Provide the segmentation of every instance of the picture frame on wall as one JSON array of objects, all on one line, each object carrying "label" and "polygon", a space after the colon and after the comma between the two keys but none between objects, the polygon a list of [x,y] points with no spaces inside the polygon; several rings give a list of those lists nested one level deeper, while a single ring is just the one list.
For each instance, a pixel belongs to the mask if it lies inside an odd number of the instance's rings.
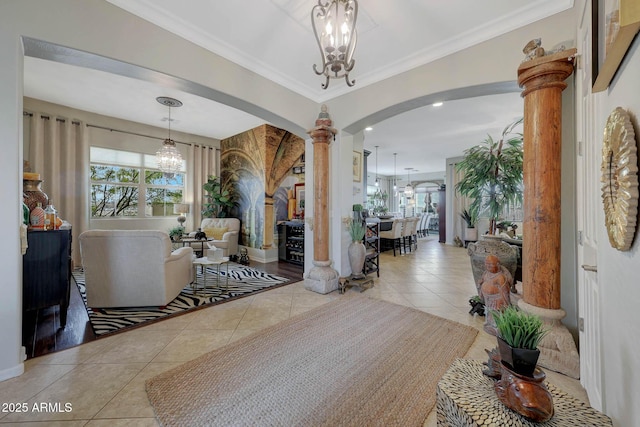
[{"label": "picture frame on wall", "polygon": [[296,214],[299,215],[304,208],[305,204],[305,184],[303,183],[298,183],[294,185],[294,194],[296,201]]},{"label": "picture frame on wall", "polygon": [[356,182],[361,182],[362,180],[362,154],[361,152],[353,151],[353,181]]},{"label": "picture frame on wall", "polygon": [[592,76],[593,83],[592,92],[596,93],[607,89],[617,72],[632,41],[640,29],[640,8],[635,0],[592,0]]}]

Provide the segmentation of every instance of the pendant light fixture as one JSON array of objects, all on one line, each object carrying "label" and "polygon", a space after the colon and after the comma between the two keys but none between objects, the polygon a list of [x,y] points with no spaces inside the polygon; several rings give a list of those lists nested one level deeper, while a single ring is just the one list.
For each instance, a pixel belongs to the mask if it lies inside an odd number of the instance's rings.
[{"label": "pendant light fixture", "polygon": [[311,17],[314,34],[322,55],[322,65],[319,70],[313,65],[314,72],[318,75],[323,75],[327,78],[321,88],[328,89],[330,78],[336,79],[344,77],[347,85],[351,87],[355,84],[355,80],[349,80],[349,72],[353,69],[355,62],[352,57],[354,52],[357,40],[356,23],[358,12],[358,5],[357,0],[318,0],[318,4],[313,7]]},{"label": "pendant light fixture", "polygon": [[376,175],[375,186],[379,188],[380,184],[378,176],[378,147],[380,147],[376,145],[375,147],[376,151],[376,172],[375,170]]},{"label": "pendant light fixture", "polygon": [[166,178],[171,178],[182,169],[182,157],[179,151],[177,150],[175,142],[171,138],[171,108],[174,107],[174,108],[182,106],[182,102],[176,99],[168,97],[159,97],[155,99],[161,104],[169,107],[168,128],[168,138],[164,140],[162,148],[156,152],[156,158],[158,167],[164,174]]},{"label": "pendant light fixture", "polygon": [[393,153],[394,157],[394,173],[393,188],[395,196],[397,196],[397,180],[396,167],[397,153]]},{"label": "pendant light fixture", "polygon": [[411,199],[412,198],[414,194],[414,190],[412,186],[411,187],[410,175],[410,171],[414,168],[404,168],[407,170],[408,176],[408,182],[404,190],[404,194],[407,199]]}]

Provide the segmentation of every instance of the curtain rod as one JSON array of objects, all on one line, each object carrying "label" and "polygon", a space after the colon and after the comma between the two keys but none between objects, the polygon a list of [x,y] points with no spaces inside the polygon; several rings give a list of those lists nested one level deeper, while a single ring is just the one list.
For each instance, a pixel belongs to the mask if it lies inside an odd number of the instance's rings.
[{"label": "curtain rod", "polygon": [[[54,119],[58,122],[65,123],[67,119],[59,118]],[[23,116],[26,116],[33,117],[33,113],[25,112],[23,112]],[[43,119],[48,120],[52,119],[51,118],[50,116],[44,115],[39,116]],[[78,121],[71,121],[72,124],[77,125],[79,125],[82,124]]]},{"label": "curtain rod", "polygon": [[[144,134],[128,131],[110,128],[102,126],[90,124],[86,124],[86,127],[91,127],[99,129],[106,130],[112,132],[116,132],[154,139],[162,141],[167,138],[162,138]],[[205,147],[211,149],[215,149],[216,151],[220,151],[220,149],[215,147],[198,144],[194,144],[175,140],[172,140],[177,144],[181,144],[190,146],[193,145],[199,147]],[[33,113],[23,112],[23,115],[26,116],[33,117]],[[63,123],[67,120],[60,118],[56,118],[57,121]],[[41,115],[41,118],[48,120],[52,119],[45,115]],[[72,121],[71,123],[76,125],[80,125],[81,123],[77,121]]]},{"label": "curtain rod", "polygon": [[[116,132],[128,134],[143,137],[164,141],[167,138],[162,138],[154,136],[139,133],[128,131],[110,128],[102,126],[96,125],[88,124],[85,126],[109,131],[112,132]],[[190,146],[192,145],[197,146],[201,146],[207,148],[218,150],[219,149],[215,147],[198,144],[194,144],[180,141],[176,140],[172,140],[177,144],[181,144]]]}]

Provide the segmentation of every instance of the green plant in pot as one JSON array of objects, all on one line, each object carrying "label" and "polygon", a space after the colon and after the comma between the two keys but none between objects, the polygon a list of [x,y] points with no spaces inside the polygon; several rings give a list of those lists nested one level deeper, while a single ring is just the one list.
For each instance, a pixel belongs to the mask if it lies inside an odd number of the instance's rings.
[{"label": "green plant in pot", "polygon": [[358,279],[364,277],[363,270],[366,254],[366,248],[363,241],[365,235],[366,227],[364,221],[350,219],[348,226],[348,231],[351,238],[351,243],[348,248],[347,252],[353,278]]},{"label": "green plant in pot", "polygon": [[170,238],[173,242],[177,242],[181,241],[182,237],[183,236],[185,231],[184,227],[180,226],[176,226],[176,227],[171,228],[168,233]]},{"label": "green plant in pot", "polygon": [[465,150],[463,160],[456,165],[456,170],[463,173],[463,177],[455,186],[455,190],[461,195],[471,199],[470,211],[474,211],[481,215],[488,215],[490,222],[489,233],[495,235],[495,226],[497,221],[507,205],[511,203],[522,203],[523,163],[523,137],[521,133],[513,132],[515,128],[522,123],[522,119],[520,119],[504,128],[500,140],[495,140],[489,135],[481,144]]},{"label": "green plant in pot", "polygon": [[227,216],[227,210],[235,205],[233,201],[234,196],[232,190],[229,188],[224,188],[220,182],[218,177],[210,175],[207,181],[203,186],[203,188],[206,194],[202,212],[203,217],[218,217],[222,218]]},{"label": "green plant in pot", "polygon": [[465,239],[467,241],[477,241],[477,231],[475,227],[477,223],[478,218],[477,211],[471,208],[469,209],[465,209],[460,213],[460,217],[466,222]]},{"label": "green plant in pot", "polygon": [[527,376],[532,376],[536,366],[540,353],[538,346],[540,342],[548,332],[539,316],[522,311],[514,306],[509,306],[500,311],[491,311],[499,334],[497,338],[498,342],[498,347],[502,361],[511,369],[516,373]]}]

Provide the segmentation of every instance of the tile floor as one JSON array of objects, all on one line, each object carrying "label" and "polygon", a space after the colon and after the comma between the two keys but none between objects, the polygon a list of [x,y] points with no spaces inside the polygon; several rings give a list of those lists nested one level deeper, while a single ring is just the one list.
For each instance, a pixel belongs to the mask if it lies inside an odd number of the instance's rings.
[{"label": "tile floor", "polygon": [[[263,328],[341,297],[337,291],[327,295],[321,295],[306,290],[300,282],[126,332],[56,353],[27,360],[24,375],[0,383],[0,403],[26,403],[29,411],[25,413],[0,413],[0,424],[47,426],[153,426],[157,425],[144,389],[145,380],[159,373]],[[483,318],[469,315],[468,299],[475,291],[466,249],[443,245],[433,237],[420,240],[418,251],[397,257],[388,252],[381,254],[381,276],[375,280],[375,286],[364,293],[369,296],[412,307],[477,328],[481,331],[465,357],[486,361],[484,349],[495,347],[495,338],[482,331]],[[587,401],[586,394],[577,380],[546,370],[549,381],[578,398]],[[58,404],[61,409],[54,412],[32,412],[34,403]],[[425,422],[425,426],[436,426],[435,408]],[[65,413],[65,403],[71,404],[71,410]],[[347,292],[358,292],[358,288],[352,288]]]}]

